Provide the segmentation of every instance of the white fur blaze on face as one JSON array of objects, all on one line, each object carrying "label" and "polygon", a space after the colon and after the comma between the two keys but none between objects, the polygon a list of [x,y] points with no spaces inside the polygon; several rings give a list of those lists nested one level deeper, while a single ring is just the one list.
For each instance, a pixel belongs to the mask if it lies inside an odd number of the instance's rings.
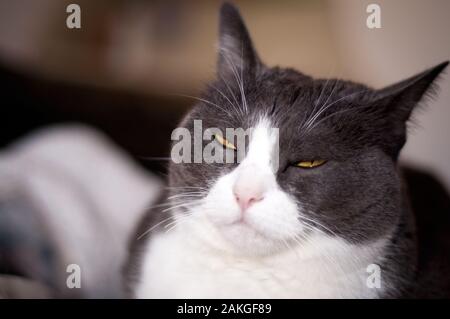
[{"label": "white fur blaze on face", "polygon": [[368,289],[366,282],[368,265],[382,261],[383,250],[388,241],[387,237],[366,245],[353,245],[340,238],[326,235],[322,232],[308,233],[308,239],[296,245],[297,237],[303,235],[307,225],[302,225],[298,217],[304,214],[303,207],[279,187],[275,178],[276,170],[273,165],[274,145],[269,122],[262,120],[256,127],[250,137],[249,149],[245,158],[233,171],[220,177],[214,184],[200,206],[193,208],[189,215],[172,231],[161,232],[151,238],[145,250],[140,279],[135,289],[135,296],[139,298],[368,298],[378,297],[388,285],[382,282],[382,289]]},{"label": "white fur blaze on face", "polygon": [[278,161],[278,130],[271,128],[268,120],[262,118],[251,132],[250,137],[250,142],[246,156],[242,162],[231,172],[219,178],[215,183],[204,200],[204,203],[195,214],[207,216],[206,220],[213,224],[218,231],[238,252],[262,254],[270,253],[279,248],[286,247],[287,243],[295,239],[303,230],[302,225],[298,218],[299,208],[293,199],[280,188],[275,177]]}]

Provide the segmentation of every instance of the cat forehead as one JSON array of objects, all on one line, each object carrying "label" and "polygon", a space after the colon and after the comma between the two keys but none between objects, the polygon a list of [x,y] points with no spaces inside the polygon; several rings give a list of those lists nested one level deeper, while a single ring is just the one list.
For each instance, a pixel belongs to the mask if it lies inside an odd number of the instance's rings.
[{"label": "cat forehead", "polygon": [[318,114],[317,120],[328,112],[333,112],[346,107],[351,104],[359,104],[364,103],[363,98],[364,94],[358,94],[362,92],[367,93],[371,91],[368,87],[353,82],[335,79],[315,79],[294,70],[275,67],[276,68],[267,68],[254,78],[244,79],[241,86],[234,83],[227,82],[222,78],[211,84],[206,92],[206,99],[215,103],[218,107],[213,106],[209,103],[203,103],[194,113],[197,117],[205,119],[211,125],[221,127],[251,127],[255,125],[261,116],[268,116],[274,124],[283,127],[299,124],[307,117],[317,113],[324,106],[326,110]]},{"label": "cat forehead", "polygon": [[[356,92],[370,93],[372,91],[369,87],[353,82],[331,78],[325,79],[315,79],[311,77],[292,69],[282,69],[277,67],[268,69],[253,79],[247,79],[243,84],[242,89],[239,85],[234,87],[236,92],[232,93],[237,96],[239,101],[241,97],[241,89],[244,93],[248,104],[256,104],[259,108],[272,107],[274,103],[282,107],[289,107],[298,104],[304,104],[305,110],[307,110],[308,105],[313,106],[317,102],[332,102],[346,95]],[[222,92],[228,93],[230,89],[230,83],[219,81],[223,89]],[[367,94],[356,94],[348,98],[352,100],[359,100]],[[216,90],[213,90],[209,93],[220,98],[223,95]],[[259,111],[254,108],[253,111]]]}]

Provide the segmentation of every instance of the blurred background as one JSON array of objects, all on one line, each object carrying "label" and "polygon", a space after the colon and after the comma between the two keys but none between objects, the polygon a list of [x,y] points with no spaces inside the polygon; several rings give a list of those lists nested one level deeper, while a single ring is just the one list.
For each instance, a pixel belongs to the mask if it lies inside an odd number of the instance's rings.
[{"label": "blurred background", "polygon": [[[96,128],[144,167],[164,177],[165,164],[157,161],[146,161],[146,157],[167,157],[171,131],[193,101],[176,95],[198,95],[206,82],[215,76],[218,12],[221,1],[201,0],[192,1],[108,0],[87,1],[41,0],[0,0],[0,147],[6,148],[28,133],[51,124],[73,122],[86,124]],[[262,1],[234,0],[246,22],[257,50],[265,63],[295,68],[314,77],[336,77],[361,82],[378,88],[396,82],[450,58],[450,18],[450,0],[376,0],[300,0]],[[438,83],[440,88],[439,94],[424,111],[416,113],[407,144],[402,153],[402,161],[432,173],[450,189],[450,75],[444,74]],[[66,24],[66,6],[76,2],[81,8],[81,29],[67,29]],[[381,6],[381,29],[369,29],[366,25],[367,7],[371,2]]]},{"label": "blurred background", "polygon": [[[81,8],[82,29],[68,29],[64,23],[67,17],[66,6],[74,1],[56,0],[0,0],[0,61],[4,67],[45,79],[91,88],[98,87],[142,94],[155,101],[144,106],[175,122],[180,115],[192,101],[169,99],[166,94],[182,94],[197,95],[204,85],[214,74],[216,54],[218,9],[221,2],[208,0],[186,1],[115,0],[75,1]],[[450,58],[450,40],[448,42],[450,2],[446,0],[401,0],[391,1],[339,0],[302,0],[262,1],[236,0],[249,28],[256,47],[264,61],[270,65],[290,66],[316,77],[338,77],[362,82],[376,87],[380,87],[402,79]],[[450,77],[445,75],[439,83],[441,92],[425,112],[416,115],[418,120],[403,154],[403,160],[434,170],[450,187],[450,147],[447,139],[450,135]],[[371,3],[380,4],[382,26],[379,30],[366,28],[366,8]],[[146,155],[135,143],[129,142],[133,151]],[[65,100],[59,100],[56,107],[62,109],[70,107],[64,105]],[[102,107],[89,99],[90,109]],[[127,107],[126,98],[122,106]]]}]

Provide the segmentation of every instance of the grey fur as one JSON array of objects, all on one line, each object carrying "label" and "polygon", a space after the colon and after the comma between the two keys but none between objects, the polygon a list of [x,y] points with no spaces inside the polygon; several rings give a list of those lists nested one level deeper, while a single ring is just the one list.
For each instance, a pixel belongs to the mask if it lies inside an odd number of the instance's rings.
[{"label": "grey fur", "polygon": [[[264,65],[255,52],[248,32],[236,8],[229,4],[224,4],[221,10],[220,33],[220,47],[217,79],[205,91],[202,98],[210,103],[198,102],[180,125],[193,130],[193,119],[202,119],[204,127],[217,127],[223,130],[228,127],[251,128],[262,114],[268,116],[274,125],[280,129],[280,141],[279,170],[276,177],[280,186],[306,206],[311,215],[307,216],[326,226],[331,236],[338,236],[352,243],[364,244],[394,234],[385,260],[379,260],[392,288],[385,297],[412,296],[415,290],[413,283],[416,272],[416,250],[414,221],[397,167],[398,154],[406,141],[407,122],[413,110],[430,90],[431,84],[449,62],[445,62],[397,84],[378,90],[356,83],[334,79],[316,79],[294,70]],[[238,164],[169,164],[169,186],[174,187],[208,187],[220,176],[233,169]],[[327,164],[308,170],[295,167],[294,162],[314,159],[327,159]],[[141,231],[163,219],[153,212],[141,226]],[[171,189],[170,196],[178,193],[177,189]]]}]

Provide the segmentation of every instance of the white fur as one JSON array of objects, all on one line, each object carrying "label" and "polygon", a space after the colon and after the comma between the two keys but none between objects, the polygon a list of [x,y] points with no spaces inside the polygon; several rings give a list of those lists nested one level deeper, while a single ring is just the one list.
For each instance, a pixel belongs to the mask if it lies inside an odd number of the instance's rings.
[{"label": "white fur", "polygon": [[[381,290],[366,287],[366,280],[369,274],[365,271],[368,265],[377,261],[384,245],[383,241],[364,247],[352,246],[341,240],[317,236],[309,244],[268,256],[244,256],[210,248],[196,237],[191,236],[191,230],[186,225],[176,231],[159,235],[151,241],[145,257],[141,280],[136,289],[136,297],[141,298],[373,298],[378,296],[384,288],[383,281]],[[217,238],[212,238],[218,244],[221,240]]]},{"label": "white fur", "polygon": [[[248,152],[244,160],[236,169],[218,179],[200,205],[193,208],[191,217],[180,217],[178,225],[172,231],[152,236],[145,252],[141,277],[136,289],[136,296],[140,298],[309,298],[359,297],[364,298],[376,297],[381,290],[367,288],[367,265],[381,261],[385,240],[362,246],[352,245],[339,238],[327,235],[325,231],[304,219],[304,208],[280,188],[275,179],[274,155],[276,138],[269,122],[263,118],[252,133]],[[242,213],[234,195],[235,190],[263,193],[263,199],[256,202]],[[305,229],[316,228],[305,240]]]}]

